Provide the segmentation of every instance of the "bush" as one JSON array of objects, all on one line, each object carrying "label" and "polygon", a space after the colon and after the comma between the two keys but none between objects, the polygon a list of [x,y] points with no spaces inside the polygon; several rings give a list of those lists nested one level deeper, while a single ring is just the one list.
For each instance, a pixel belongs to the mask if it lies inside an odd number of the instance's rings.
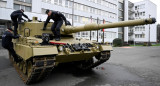
[{"label": "bush", "polygon": [[117,38],[113,40],[113,46],[116,47],[121,47],[122,45],[122,40],[118,38]]},{"label": "bush", "polygon": [[143,46],[148,46],[148,44],[149,43],[145,42],[144,41]]},{"label": "bush", "polygon": [[143,46],[152,46],[152,44],[150,43],[144,42]]}]

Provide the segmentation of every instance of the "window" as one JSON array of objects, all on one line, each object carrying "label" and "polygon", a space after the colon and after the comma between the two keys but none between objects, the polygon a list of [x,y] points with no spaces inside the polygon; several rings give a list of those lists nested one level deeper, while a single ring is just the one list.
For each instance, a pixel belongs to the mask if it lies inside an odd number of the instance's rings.
[{"label": "window", "polygon": [[135,34],[135,38],[145,38],[145,34],[143,33],[141,34]]},{"label": "window", "polygon": [[125,19],[121,18],[118,18],[118,21],[123,21]]},{"label": "window", "polygon": [[95,32],[92,32],[92,38],[96,37],[95,36]]},{"label": "window", "polygon": [[134,31],[136,31],[136,28],[138,27],[135,27]]},{"label": "window", "polygon": [[78,21],[80,24],[82,22],[82,18],[83,17],[79,16]]},{"label": "window", "polygon": [[23,2],[25,1],[23,0],[18,0]]},{"label": "window", "polygon": [[91,7],[90,9],[90,13],[92,13],[93,8]]},{"label": "window", "polygon": [[79,4],[75,3],[74,4],[74,9],[77,10],[77,5]]},{"label": "window", "polygon": [[72,19],[72,15],[70,13],[69,15],[69,19]]},{"label": "window", "polygon": [[109,3],[107,1],[105,5],[107,7],[109,7]]},{"label": "window", "polygon": [[101,15],[101,10],[98,10],[98,15]]},{"label": "window", "polygon": [[137,10],[137,6],[135,6],[135,10]]},{"label": "window", "polygon": [[21,5],[21,9],[25,9],[25,6]]},{"label": "window", "polygon": [[14,4],[14,9],[17,10],[23,9],[27,12],[31,12],[31,6],[27,6],[16,4]]},{"label": "window", "polygon": [[69,8],[72,8],[73,4],[73,2],[69,1]]},{"label": "window", "polygon": [[85,10],[85,5],[83,5],[83,11],[87,12]]},{"label": "window", "polygon": [[142,12],[140,12],[140,16],[142,16]]},{"label": "window", "polygon": [[78,22],[78,16],[74,16],[74,22]]},{"label": "window", "polygon": [[20,10],[20,5],[18,4],[14,4],[14,9],[16,10]]},{"label": "window", "polygon": [[70,7],[68,5],[69,1],[67,0],[65,0],[65,7]]},{"label": "window", "polygon": [[57,5],[58,5],[58,0],[54,0],[54,4]]},{"label": "window", "polygon": [[62,6],[62,0],[59,0],[59,5]]},{"label": "window", "polygon": [[135,38],[137,38],[137,34],[135,34]]},{"label": "window", "polygon": [[137,13],[135,13],[135,17],[137,17]]},{"label": "window", "polygon": [[0,1],[0,7],[6,7],[7,2],[5,1]]},{"label": "window", "polygon": [[124,9],[123,3],[118,2],[120,3],[118,3],[120,9]]},{"label": "window", "polygon": [[45,14],[46,10],[47,9],[42,8],[42,14]]},{"label": "window", "polygon": [[142,4],[142,9],[145,8],[145,4]]},{"label": "window", "polygon": [[118,7],[115,5],[114,4],[113,9],[116,9]]},{"label": "window", "polygon": [[97,14],[98,9],[95,9],[95,14]]},{"label": "window", "polygon": [[101,0],[97,0],[97,3],[100,4],[101,4]]},{"label": "window", "polygon": [[145,12],[143,12],[143,16],[145,16]]},{"label": "window", "polygon": [[102,3],[100,4],[105,5],[105,1],[103,0],[102,1]]},{"label": "window", "polygon": [[92,10],[95,15],[95,8],[92,9],[94,10]]},{"label": "window", "polygon": [[31,12],[31,7],[29,6],[25,6],[25,11],[30,12]]},{"label": "window", "polygon": [[113,4],[109,4],[111,5],[108,7],[113,8]]},{"label": "window", "polygon": [[42,2],[46,2],[46,0],[42,0]]},{"label": "window", "polygon": [[120,11],[118,11],[119,17],[124,17],[123,11],[118,10]]},{"label": "window", "polygon": [[80,35],[80,32],[78,32],[78,35]]},{"label": "window", "polygon": [[143,31],[145,31],[145,27],[143,25]]},{"label": "window", "polygon": [[139,5],[138,4],[137,9],[139,9]]},{"label": "window", "polygon": [[137,31],[139,31],[139,27],[137,27]]},{"label": "window", "polygon": [[69,18],[69,16],[66,12],[65,14],[65,17],[68,18]]},{"label": "window", "polygon": [[142,34],[140,34],[140,38],[142,38]]},{"label": "window", "polygon": [[145,38],[145,34],[142,34],[142,38]]},{"label": "window", "polygon": [[31,3],[33,1],[31,0],[25,0],[26,3]]}]

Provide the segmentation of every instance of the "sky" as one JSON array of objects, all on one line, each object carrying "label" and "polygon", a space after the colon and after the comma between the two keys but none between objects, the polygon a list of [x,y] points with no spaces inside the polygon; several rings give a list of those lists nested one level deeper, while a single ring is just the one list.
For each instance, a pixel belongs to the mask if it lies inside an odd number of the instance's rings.
[{"label": "sky", "polygon": [[[160,0],[149,0],[152,2],[156,4],[157,6],[157,23],[159,23],[160,25]],[[134,3],[137,2],[142,1],[144,0],[128,0]]]}]

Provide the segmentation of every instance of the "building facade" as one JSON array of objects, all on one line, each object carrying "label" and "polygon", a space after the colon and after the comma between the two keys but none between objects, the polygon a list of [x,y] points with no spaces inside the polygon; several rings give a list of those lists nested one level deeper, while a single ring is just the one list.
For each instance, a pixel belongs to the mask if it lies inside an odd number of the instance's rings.
[{"label": "building facade", "polygon": [[[148,25],[136,26],[134,29],[134,36],[135,40],[133,41],[138,42],[157,42],[157,35],[156,24],[150,24],[152,25]],[[151,18],[153,18],[151,17],[157,18],[157,7],[154,3],[149,0],[143,0],[143,1],[135,3],[134,5],[135,15],[134,14],[135,19]]]},{"label": "building facade", "polygon": [[[87,23],[97,23],[102,24],[104,19],[105,21],[105,23],[117,22],[118,20],[117,14],[118,16],[117,8],[118,10],[117,5],[117,0],[87,0],[90,1],[88,4],[94,4],[92,5],[96,8],[102,9],[104,10],[93,9],[93,12],[89,12],[89,15],[87,17],[89,18],[87,22],[83,23],[83,25]],[[97,31],[93,31],[89,32],[91,31],[81,32],[76,34],[77,38],[84,38],[88,39],[97,40],[98,38],[98,42],[101,42],[103,38],[102,32],[103,34],[102,30],[98,30],[98,33]],[[104,42],[110,42],[110,44],[113,40],[114,39],[118,37],[118,29],[106,29],[108,30],[104,30]],[[87,5],[87,3],[88,2],[80,2],[83,4],[88,6],[90,5]],[[84,13],[79,13],[76,15],[81,15]],[[80,22],[76,23],[77,25],[81,25],[78,23]],[[85,16],[87,15],[82,15]],[[85,20],[87,19],[82,19]]]},{"label": "building facade", "polygon": [[[134,9],[132,8],[134,8],[134,4],[131,2],[127,0],[119,0],[118,3],[118,8],[119,6],[118,13],[118,21],[123,21],[134,20],[134,15],[133,17],[134,13]],[[123,42],[128,43],[131,39],[132,38],[133,39],[132,35],[133,33],[133,28],[135,27],[122,27],[118,29],[118,34],[119,36],[117,37],[123,40]]]},{"label": "building facade", "polygon": [[[128,20],[141,19],[152,17],[156,18],[157,17],[156,13],[157,15],[157,6],[149,0],[144,0],[140,2],[134,3],[131,2],[127,0],[119,0],[118,3],[119,10],[118,11],[119,21],[124,21]],[[125,43],[129,43],[138,42],[136,43],[143,42],[141,43],[146,42],[156,42],[157,40],[156,24],[151,24],[153,25],[145,25],[130,27],[126,27],[120,28],[118,29],[119,33],[118,31],[119,38],[121,38]]]},{"label": "building facade", "polygon": [[[124,13],[124,9],[125,5],[124,4],[124,0],[118,0],[118,21],[124,21],[124,15],[125,17]],[[118,30],[118,38],[122,39],[124,42],[124,27],[119,27]]]},{"label": "building facade", "polygon": [[[38,17],[39,20],[44,21],[46,20],[47,16],[45,13],[46,9],[48,9],[62,12],[66,17],[72,24],[72,25],[77,26],[84,25],[88,23],[97,23],[102,24],[104,19],[106,23],[115,22],[119,21],[118,20],[118,13],[117,8],[118,10],[117,3],[118,4],[117,0],[37,0],[1,0],[0,3],[0,29],[2,33],[4,29],[2,28],[7,28],[7,26],[11,26],[10,14],[15,10],[22,9],[24,9],[26,14],[28,15],[30,19],[34,16]],[[95,31],[80,32],[75,35],[78,38],[83,38],[87,39],[96,40],[98,39],[99,42],[101,42],[103,37],[102,32],[102,30],[97,31],[99,32]],[[105,42],[112,42],[113,40],[114,39],[118,37],[118,29],[114,28],[116,29],[110,29],[104,30],[104,38]]]}]

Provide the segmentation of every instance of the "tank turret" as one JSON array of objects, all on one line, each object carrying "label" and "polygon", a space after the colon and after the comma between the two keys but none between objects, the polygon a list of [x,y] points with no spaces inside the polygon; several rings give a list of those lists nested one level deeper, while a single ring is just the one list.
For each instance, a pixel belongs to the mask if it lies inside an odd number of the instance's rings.
[{"label": "tank turret", "polygon": [[[156,19],[154,18],[150,18],[146,19],[140,19],[134,20],[124,21],[112,23],[102,24],[91,23],[81,26],[74,26],[66,25],[68,26],[62,25],[61,30],[61,35],[72,35],[72,33],[74,33],[84,31],[98,30],[103,29],[115,28],[120,27],[134,26],[139,25],[152,24],[156,22]],[[51,27],[52,23],[50,23],[47,25],[47,29],[46,30],[42,30],[44,23],[45,22],[39,22],[37,19],[37,17],[33,17],[33,18],[32,22],[26,22],[20,25],[18,32],[19,34],[25,37],[31,37],[40,36],[44,33],[46,33],[53,34],[51,30]]]}]

